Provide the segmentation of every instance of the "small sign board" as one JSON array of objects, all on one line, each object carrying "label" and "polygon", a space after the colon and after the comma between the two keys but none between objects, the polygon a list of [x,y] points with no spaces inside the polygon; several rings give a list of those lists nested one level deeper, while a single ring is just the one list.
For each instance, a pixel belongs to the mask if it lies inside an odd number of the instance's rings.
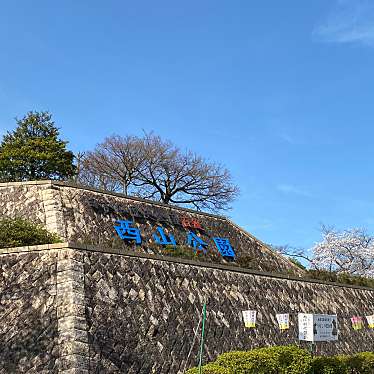
[{"label": "small sign board", "polygon": [[371,316],[366,316],[366,317],[368,324],[369,328],[374,328],[374,315],[369,315]]},{"label": "small sign board", "polygon": [[276,314],[276,317],[280,330],[285,330],[289,329],[289,314]]},{"label": "small sign board", "polygon": [[242,311],[243,319],[244,323],[246,328],[255,328],[256,326],[256,318],[257,312],[253,310],[249,310],[245,311]]},{"label": "small sign board", "polygon": [[338,332],[337,315],[313,314],[298,313],[299,335],[299,340],[314,342],[323,341],[338,341]]}]

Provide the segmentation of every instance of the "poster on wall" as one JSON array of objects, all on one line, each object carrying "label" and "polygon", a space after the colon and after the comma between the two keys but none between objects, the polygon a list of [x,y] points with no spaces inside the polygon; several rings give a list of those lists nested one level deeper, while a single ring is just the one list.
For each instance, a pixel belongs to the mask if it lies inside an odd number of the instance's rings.
[{"label": "poster on wall", "polygon": [[280,330],[285,330],[289,329],[289,314],[276,314],[276,317]]},{"label": "poster on wall", "polygon": [[256,326],[256,318],[257,312],[253,310],[248,310],[246,311],[242,311],[244,323],[246,328],[255,328]]},{"label": "poster on wall", "polygon": [[299,313],[298,316],[299,337],[300,342],[301,341],[313,341],[313,314]]},{"label": "poster on wall", "polygon": [[363,327],[363,321],[362,317],[358,316],[354,316],[352,317],[351,318],[352,328],[355,330],[361,330]]},{"label": "poster on wall", "polygon": [[366,317],[368,324],[369,328],[374,328],[374,315],[369,315],[371,316],[366,316]]},{"label": "poster on wall", "polygon": [[299,335],[299,340],[314,342],[323,341],[327,342],[330,341],[338,341],[338,330],[337,317],[336,315],[314,314],[298,313]]}]

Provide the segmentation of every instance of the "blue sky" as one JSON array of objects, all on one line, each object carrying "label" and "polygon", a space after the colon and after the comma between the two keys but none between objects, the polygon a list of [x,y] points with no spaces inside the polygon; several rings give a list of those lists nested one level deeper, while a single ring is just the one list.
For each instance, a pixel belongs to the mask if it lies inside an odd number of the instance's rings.
[{"label": "blue sky", "polygon": [[374,114],[374,5],[373,1],[343,0],[285,1],[193,0],[185,1],[67,0],[61,1],[3,1],[0,14],[0,133],[14,129],[14,117],[20,117],[30,110],[49,110],[74,151],[90,149],[109,134],[141,134],[142,130],[153,131],[183,147],[189,148],[212,160],[220,161],[230,169],[242,192],[229,215],[239,224],[265,242],[309,248],[319,237],[319,224],[323,223],[341,228],[364,227],[374,234],[373,162]]}]

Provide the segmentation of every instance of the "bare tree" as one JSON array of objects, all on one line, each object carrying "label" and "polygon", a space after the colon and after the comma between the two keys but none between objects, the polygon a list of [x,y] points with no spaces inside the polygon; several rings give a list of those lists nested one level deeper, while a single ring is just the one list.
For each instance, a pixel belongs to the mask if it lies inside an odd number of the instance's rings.
[{"label": "bare tree", "polygon": [[123,137],[115,135],[105,139],[102,143],[98,144],[94,150],[86,153],[80,168],[80,173],[78,177],[78,182],[94,187],[127,194],[132,193],[132,190],[138,177],[138,170],[141,169],[141,165],[144,161],[143,146],[141,140],[136,137],[129,136]]},{"label": "bare tree", "polygon": [[214,211],[226,209],[238,194],[238,187],[234,185],[229,171],[220,165],[210,162],[190,151],[183,152],[170,142],[162,140],[159,136],[151,134],[145,134],[142,138],[113,136],[105,139],[105,141],[97,146],[94,151],[88,152],[82,164],[81,175],[78,179],[81,183],[88,185],[134,195],[145,198],[152,199],[168,204],[177,204],[198,209],[206,209]]},{"label": "bare tree", "polygon": [[312,258],[306,253],[305,249],[301,248],[296,248],[289,245],[276,246],[274,245],[269,245],[271,248],[280,254],[288,257],[291,259],[302,260],[306,262],[307,264],[313,268],[317,268],[313,262]]},{"label": "bare tree", "polygon": [[78,183],[78,179],[81,174],[82,167],[82,163],[85,157],[85,153],[83,152],[77,152],[74,156],[76,168],[76,172],[73,178],[74,182]]},{"label": "bare tree", "polygon": [[140,176],[139,178],[142,183],[140,193],[145,197],[159,200],[167,204],[171,203],[185,205],[193,207],[199,210],[206,209],[215,211],[227,208],[229,203],[236,197],[239,191],[238,187],[232,183],[230,172],[219,164],[210,162],[190,151],[183,152],[169,142],[163,140],[159,137],[152,134],[145,136],[143,140],[145,152],[145,162],[139,172]]}]

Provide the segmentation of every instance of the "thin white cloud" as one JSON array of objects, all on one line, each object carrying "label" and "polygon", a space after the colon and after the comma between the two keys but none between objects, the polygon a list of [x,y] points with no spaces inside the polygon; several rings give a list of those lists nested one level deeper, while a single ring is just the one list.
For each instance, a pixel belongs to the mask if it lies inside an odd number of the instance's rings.
[{"label": "thin white cloud", "polygon": [[290,184],[278,184],[276,187],[277,190],[285,194],[289,194],[302,196],[307,197],[312,197],[312,194],[308,191],[298,186]]},{"label": "thin white cloud", "polygon": [[337,1],[333,9],[325,21],[316,27],[313,32],[314,37],[325,42],[346,43],[358,43],[370,46],[374,46],[374,0],[337,0]]}]

